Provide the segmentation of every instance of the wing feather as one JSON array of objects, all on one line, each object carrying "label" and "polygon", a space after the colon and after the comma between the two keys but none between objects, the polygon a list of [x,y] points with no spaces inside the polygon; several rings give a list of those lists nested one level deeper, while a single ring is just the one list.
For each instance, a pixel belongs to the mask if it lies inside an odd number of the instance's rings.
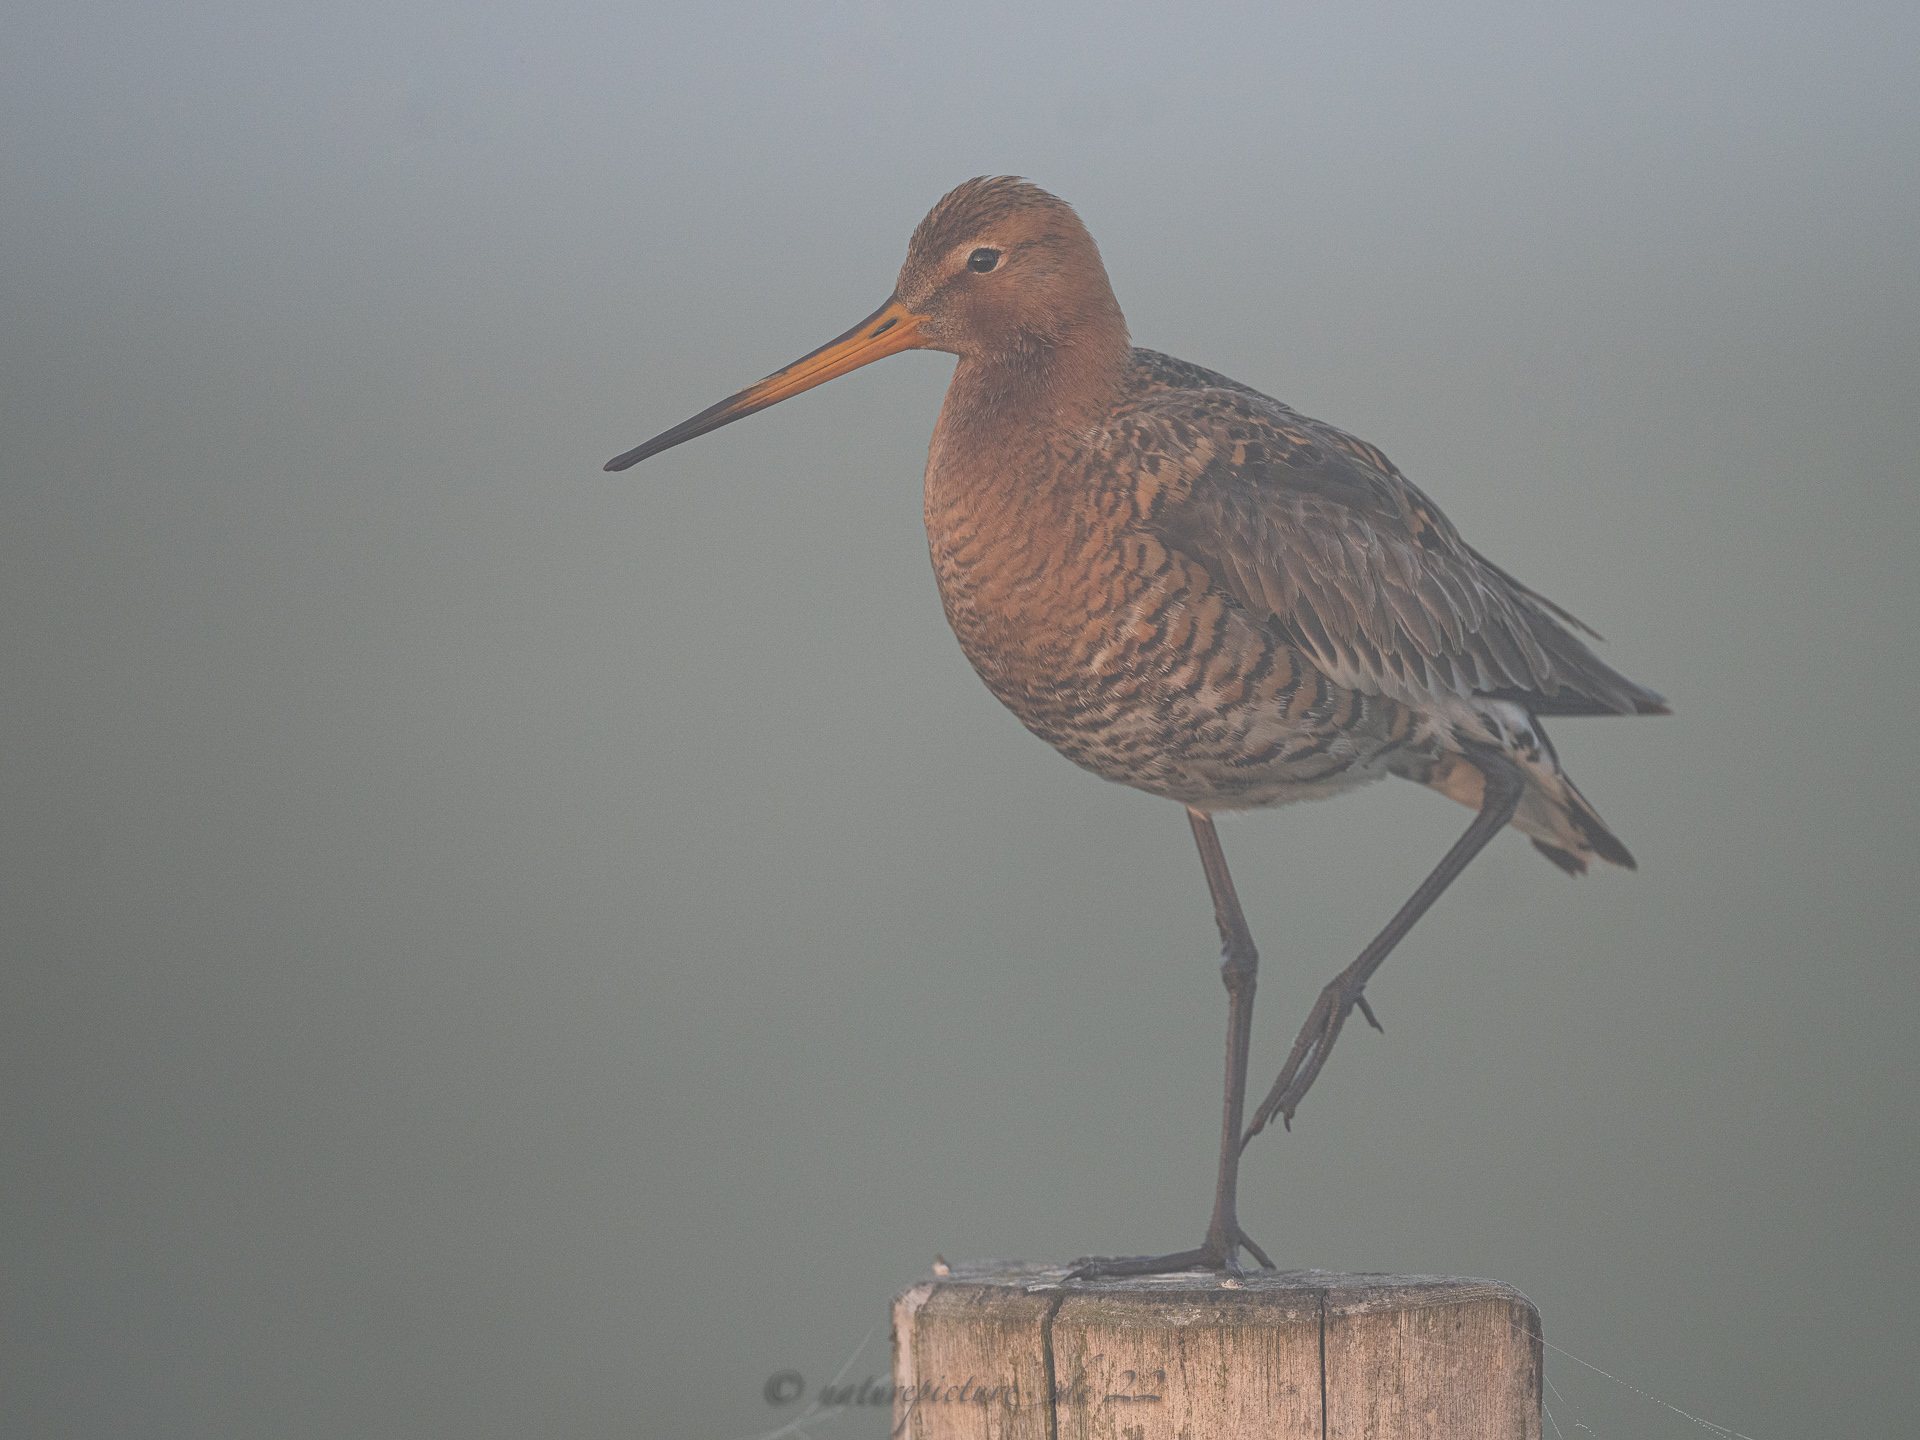
[{"label": "wing feather", "polygon": [[1269,398],[1195,367],[1137,351],[1157,379],[1128,419],[1127,438],[1172,461],[1177,478],[1149,522],[1161,538],[1201,562],[1238,604],[1282,628],[1336,684],[1417,704],[1476,695],[1511,699],[1541,714],[1664,713],[1664,700],[1609,668],[1567,626],[1588,627],[1472,550],[1436,506],[1374,449]]}]

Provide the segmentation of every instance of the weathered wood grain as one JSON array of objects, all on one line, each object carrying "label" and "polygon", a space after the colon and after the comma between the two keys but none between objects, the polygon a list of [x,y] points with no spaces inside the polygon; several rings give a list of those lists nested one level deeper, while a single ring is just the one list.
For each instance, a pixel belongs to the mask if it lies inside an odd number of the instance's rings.
[{"label": "weathered wood grain", "polygon": [[914,1440],[1211,1440],[1215,1437],[1258,1436],[1284,1440],[1468,1440],[1540,1440],[1542,1345],[1538,1313],[1525,1296],[1498,1281],[1306,1271],[1264,1272],[1233,1279],[1206,1273],[1067,1283],[1066,1268],[980,1261],[922,1281],[895,1299],[893,1311],[894,1434]]}]

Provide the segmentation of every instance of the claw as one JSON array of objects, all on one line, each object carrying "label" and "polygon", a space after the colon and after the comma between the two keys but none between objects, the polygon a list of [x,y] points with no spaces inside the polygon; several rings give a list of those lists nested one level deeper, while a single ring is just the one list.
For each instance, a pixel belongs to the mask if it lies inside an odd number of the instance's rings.
[{"label": "claw", "polygon": [[1375,1015],[1365,996],[1361,993],[1355,997],[1354,1003],[1359,1009],[1370,1026],[1384,1035],[1384,1027]]},{"label": "claw", "polygon": [[1281,1115],[1284,1127],[1290,1132],[1292,1115],[1321,1070],[1350,1011],[1357,1003],[1374,1027],[1382,1029],[1362,996],[1347,997],[1339,979],[1325,987],[1296,1039],[1289,1057],[1266,1100],[1258,1107],[1241,1143],[1242,1148],[1265,1128],[1275,1114]]},{"label": "claw", "polygon": [[1236,1226],[1239,1243],[1258,1261],[1262,1268],[1271,1270],[1276,1268],[1263,1250],[1247,1236],[1246,1232]]}]

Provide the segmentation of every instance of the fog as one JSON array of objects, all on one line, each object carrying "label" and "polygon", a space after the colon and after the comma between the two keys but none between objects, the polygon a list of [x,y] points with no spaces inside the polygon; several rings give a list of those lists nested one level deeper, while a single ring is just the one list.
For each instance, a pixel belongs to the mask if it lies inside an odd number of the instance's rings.
[{"label": "fog", "polygon": [[[1180,807],[1084,775],[1025,732],[973,676],[944,622],[927,562],[918,481],[951,360],[902,355],[616,476],[601,462],[841,332],[887,297],[913,224],[951,186],[976,173],[1022,173],[1073,202],[1100,244],[1136,341],[1208,365],[1379,444],[1484,553],[1606,633],[1605,659],[1673,700],[1672,718],[1559,721],[1564,764],[1641,864],[1569,881],[1512,833],[1494,842],[1369,986],[1387,1035],[1351,1027],[1294,1123],[1246,1151],[1240,1218],[1281,1265],[1496,1276],[1540,1305],[1547,1341],[1668,1403],[1757,1439],[1911,1429],[1916,1146],[1916,612],[1920,501],[1920,23],[1910,7],[1356,7],[561,5],[534,10],[406,4],[298,10],[227,5],[15,7],[0,71],[0,1324],[0,1429],[15,1435],[750,1436],[794,1418],[761,1395],[770,1372],[884,1374],[887,1302],[941,1255],[1056,1260],[1197,1244],[1211,1195],[1224,1008],[1210,903]],[[1466,812],[1397,780],[1337,801],[1221,820],[1263,963],[1251,1085],[1263,1094],[1314,997],[1446,850]],[[1550,1351],[1559,1430],[1676,1438],[1698,1427]],[[820,1433],[881,1435],[869,1413]]]}]

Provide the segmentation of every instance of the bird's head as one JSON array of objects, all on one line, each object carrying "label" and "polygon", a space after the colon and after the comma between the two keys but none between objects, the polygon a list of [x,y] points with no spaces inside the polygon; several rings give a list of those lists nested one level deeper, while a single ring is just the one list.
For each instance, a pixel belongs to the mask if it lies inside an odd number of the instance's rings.
[{"label": "bird's head", "polygon": [[921,345],[985,363],[1041,363],[1057,347],[1126,334],[1123,321],[1096,244],[1071,206],[1045,190],[1015,177],[980,178],[968,181],[943,198],[915,230],[894,294],[917,317]]},{"label": "bird's head", "polygon": [[622,470],[653,455],[903,349],[918,348],[950,352],[973,364],[1040,375],[1067,356],[1124,351],[1127,330],[1096,246],[1070,205],[1036,186],[1014,177],[980,177],[962,184],[938,202],[914,232],[893,296],[867,319],[809,355],[607,463],[606,470]]}]

